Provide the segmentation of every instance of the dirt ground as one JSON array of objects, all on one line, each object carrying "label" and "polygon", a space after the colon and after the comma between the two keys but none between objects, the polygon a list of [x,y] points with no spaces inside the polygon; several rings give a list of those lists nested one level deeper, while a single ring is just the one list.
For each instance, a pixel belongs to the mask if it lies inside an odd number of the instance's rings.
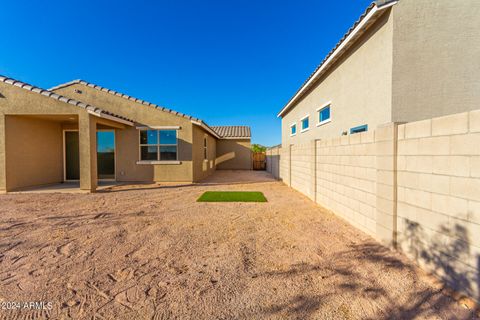
[{"label": "dirt ground", "polygon": [[[0,301],[43,301],[52,303],[52,310],[0,310],[0,318],[149,319],[412,319],[473,319],[473,313],[442,293],[439,287],[401,255],[390,251],[300,194],[262,172],[219,172],[205,183],[194,185],[147,185],[114,187],[111,191],[92,194],[14,194],[0,195]],[[196,199],[206,190],[230,190],[263,191],[269,203],[196,203]]]}]

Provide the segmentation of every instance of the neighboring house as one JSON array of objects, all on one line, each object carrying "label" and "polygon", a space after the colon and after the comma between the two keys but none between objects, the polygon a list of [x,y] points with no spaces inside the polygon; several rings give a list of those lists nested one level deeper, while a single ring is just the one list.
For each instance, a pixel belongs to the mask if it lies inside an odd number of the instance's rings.
[{"label": "neighboring house", "polygon": [[41,89],[0,75],[0,190],[10,191],[32,186],[79,180],[81,190],[95,191],[99,179],[129,182],[195,182],[207,177],[217,169],[251,169],[250,138],[250,128],[241,126],[211,127],[201,120],[80,80],[73,81],[48,90]]},{"label": "neighboring house", "polygon": [[390,122],[409,122],[478,109],[480,105],[480,44],[478,34],[480,27],[480,1],[422,0],[385,1],[374,2],[330,53],[278,114],[282,119],[282,146],[305,143],[315,139],[326,138],[365,131]]}]

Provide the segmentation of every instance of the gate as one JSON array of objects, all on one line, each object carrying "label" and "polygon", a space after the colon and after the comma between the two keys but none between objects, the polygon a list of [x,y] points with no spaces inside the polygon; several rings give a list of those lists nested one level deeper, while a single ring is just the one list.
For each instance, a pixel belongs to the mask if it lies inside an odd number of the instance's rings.
[{"label": "gate", "polygon": [[264,152],[254,152],[252,156],[253,162],[253,170],[266,170],[266,153]]}]

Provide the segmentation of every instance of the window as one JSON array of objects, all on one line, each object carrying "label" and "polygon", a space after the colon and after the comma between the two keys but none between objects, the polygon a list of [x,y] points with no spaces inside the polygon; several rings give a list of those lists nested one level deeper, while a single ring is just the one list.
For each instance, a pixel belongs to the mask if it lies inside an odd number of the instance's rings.
[{"label": "window", "polygon": [[207,153],[207,137],[204,137],[204,160],[208,160]]},{"label": "window", "polygon": [[350,134],[353,134],[363,132],[368,130],[368,125],[364,125],[356,127],[350,129]]},{"label": "window", "polygon": [[177,130],[140,130],[140,161],[177,161]]},{"label": "window", "polygon": [[301,121],[301,126],[302,132],[307,131],[309,128],[309,116],[304,117]]},{"label": "window", "polygon": [[292,136],[296,135],[296,130],[297,132],[296,125],[297,124],[292,124],[290,127],[291,132],[290,135]]},{"label": "window", "polygon": [[317,108],[318,114],[318,124],[316,125],[321,125],[330,122],[331,118],[330,109],[330,104],[329,104],[325,106],[318,109]]}]

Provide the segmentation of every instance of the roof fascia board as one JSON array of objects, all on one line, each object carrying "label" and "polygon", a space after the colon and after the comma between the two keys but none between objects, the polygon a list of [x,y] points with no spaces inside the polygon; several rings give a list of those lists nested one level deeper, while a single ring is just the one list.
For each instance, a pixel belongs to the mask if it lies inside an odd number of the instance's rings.
[{"label": "roof fascia board", "polygon": [[251,136],[247,136],[249,137],[222,137],[221,140],[243,140],[241,139],[246,140],[251,139]]},{"label": "roof fascia board", "polygon": [[329,67],[331,63],[342,51],[357,35],[362,29],[370,20],[373,17],[378,13],[376,12],[382,11],[396,4],[399,1],[394,1],[381,6],[375,5],[355,28],[330,56],[327,60],[315,73],[306,84],[304,84],[300,90],[296,93],[278,114],[277,117],[282,117],[298,99],[310,86],[314,82],[315,82],[325,69]]},{"label": "roof fascia board", "polygon": [[213,130],[204,123],[200,121],[191,120],[191,124],[192,123],[196,125],[201,127],[208,132],[218,139],[219,139],[223,138],[221,137]]},{"label": "roof fascia board", "polygon": [[124,124],[130,126],[134,126],[134,124],[133,122],[118,118],[114,116],[106,114],[100,111],[87,110],[88,113],[98,117],[101,118],[107,119],[112,121]]}]

